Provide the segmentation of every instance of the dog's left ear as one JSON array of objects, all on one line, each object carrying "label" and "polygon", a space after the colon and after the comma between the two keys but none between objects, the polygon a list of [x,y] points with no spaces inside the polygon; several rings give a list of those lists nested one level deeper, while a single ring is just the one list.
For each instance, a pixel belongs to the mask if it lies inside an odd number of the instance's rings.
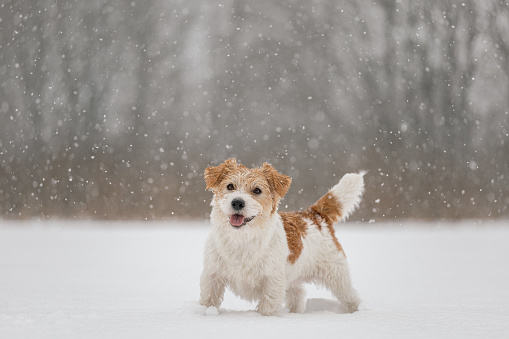
[{"label": "dog's left ear", "polygon": [[206,183],[206,189],[209,190],[213,189],[219,185],[223,180],[229,172],[235,170],[239,165],[235,159],[229,159],[225,161],[225,162],[218,166],[214,167],[211,166],[206,168],[204,172],[204,176]]},{"label": "dog's left ear", "polygon": [[292,179],[288,176],[284,175],[280,173],[273,167],[267,163],[263,163],[262,170],[270,185],[272,190],[276,192],[281,199],[285,195],[290,186]]}]

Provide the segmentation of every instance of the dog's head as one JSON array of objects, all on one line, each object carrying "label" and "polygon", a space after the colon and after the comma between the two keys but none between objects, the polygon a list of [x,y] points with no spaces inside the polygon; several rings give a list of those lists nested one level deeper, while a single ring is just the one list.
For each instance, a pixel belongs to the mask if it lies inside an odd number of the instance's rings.
[{"label": "dog's head", "polygon": [[236,159],[228,159],[219,166],[206,168],[204,175],[206,183],[206,189],[213,191],[214,195],[212,203],[213,209],[222,214],[223,218],[228,218],[230,225],[236,228],[240,228],[253,220],[253,224],[258,219],[265,219],[277,211],[277,207],[281,198],[286,194],[291,182],[291,178],[278,172],[270,165],[265,162],[261,168],[254,168],[250,169],[243,165],[237,163]]}]

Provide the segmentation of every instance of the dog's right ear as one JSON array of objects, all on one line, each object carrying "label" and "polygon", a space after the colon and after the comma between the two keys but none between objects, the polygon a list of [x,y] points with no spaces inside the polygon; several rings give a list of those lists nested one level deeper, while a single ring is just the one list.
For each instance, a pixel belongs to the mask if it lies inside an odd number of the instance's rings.
[{"label": "dog's right ear", "polygon": [[229,172],[233,171],[239,166],[236,159],[229,159],[225,161],[225,162],[218,166],[214,167],[211,166],[206,168],[204,172],[204,176],[206,183],[206,190],[212,190],[218,186],[222,182]]}]

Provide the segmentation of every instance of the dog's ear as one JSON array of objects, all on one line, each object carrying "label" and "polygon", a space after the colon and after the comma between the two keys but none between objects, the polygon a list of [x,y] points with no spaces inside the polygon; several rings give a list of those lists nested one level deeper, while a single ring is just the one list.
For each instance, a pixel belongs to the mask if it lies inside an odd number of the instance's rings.
[{"label": "dog's ear", "polygon": [[263,163],[262,170],[270,185],[272,190],[276,192],[281,199],[285,195],[290,186],[292,179],[288,176],[284,175],[280,173],[273,167],[267,163]]},{"label": "dog's ear", "polygon": [[204,176],[206,183],[206,190],[210,190],[215,188],[221,183],[228,173],[236,169],[239,165],[235,159],[229,159],[225,161],[225,162],[218,166],[214,167],[211,166],[206,168],[204,172]]}]

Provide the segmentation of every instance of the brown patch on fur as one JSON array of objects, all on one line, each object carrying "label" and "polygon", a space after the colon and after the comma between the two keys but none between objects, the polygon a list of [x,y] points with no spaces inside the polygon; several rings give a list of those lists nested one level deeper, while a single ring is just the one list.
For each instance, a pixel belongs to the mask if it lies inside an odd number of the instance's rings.
[{"label": "brown patch on fur", "polygon": [[328,223],[334,224],[335,222],[339,221],[342,215],[342,211],[341,204],[335,196],[330,192],[323,196],[314,204],[310,208],[310,210],[316,213],[322,217]]},{"label": "brown patch on fur", "polygon": [[306,232],[306,222],[303,218],[303,212],[279,212],[282,219],[284,228],[286,233],[288,246],[290,253],[287,260],[293,265],[299,257],[301,253],[303,248],[303,244],[302,239],[305,238]]},{"label": "brown patch on fur", "polygon": [[342,252],[346,256],[342,247],[338,241],[335,235],[335,231],[333,227],[333,224],[341,219],[342,215],[342,209],[341,204],[338,199],[330,192],[320,198],[315,204],[310,207],[308,211],[309,213],[317,215],[325,221],[327,225],[327,227],[335,245],[341,253]]},{"label": "brown patch on fur", "polygon": [[[322,226],[322,222],[325,222],[327,229],[331,235],[332,240],[338,251],[343,253],[346,256],[343,249],[335,235],[335,231],[333,227],[335,214],[333,212],[331,217],[324,214],[318,213],[314,204],[312,207],[305,211],[299,212],[279,212],[282,219],[285,232],[287,237],[287,241],[290,252],[288,260],[291,264],[295,263],[301,254],[303,247],[303,243],[302,239],[307,235],[307,219],[321,231]],[[340,210],[339,204],[335,210],[330,205],[328,209],[321,210],[321,213]],[[319,202],[325,197],[329,194],[321,198]],[[337,200],[331,195],[333,200]],[[332,201],[327,201],[327,203],[332,203]]]}]

